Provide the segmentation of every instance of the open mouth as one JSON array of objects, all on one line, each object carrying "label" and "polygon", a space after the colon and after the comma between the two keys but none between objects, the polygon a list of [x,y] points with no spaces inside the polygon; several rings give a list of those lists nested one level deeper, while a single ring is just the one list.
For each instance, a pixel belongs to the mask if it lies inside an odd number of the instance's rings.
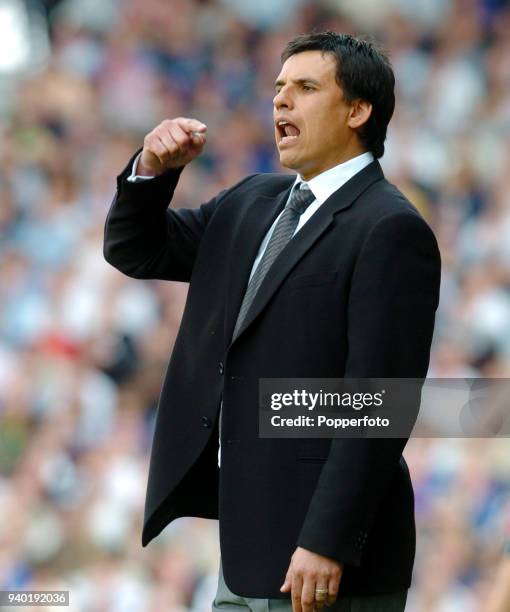
[{"label": "open mouth", "polygon": [[285,120],[279,120],[276,124],[280,139],[278,144],[280,145],[290,144],[294,142],[299,138],[300,132],[299,128],[293,124]]}]

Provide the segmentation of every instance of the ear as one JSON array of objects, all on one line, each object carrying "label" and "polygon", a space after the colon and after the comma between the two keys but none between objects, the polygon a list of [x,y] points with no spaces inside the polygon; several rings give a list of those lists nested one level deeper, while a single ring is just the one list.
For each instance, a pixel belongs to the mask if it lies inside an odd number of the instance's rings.
[{"label": "ear", "polygon": [[371,103],[360,99],[356,99],[351,103],[351,107],[348,119],[348,125],[353,129],[359,128],[365,123],[366,123],[371,115],[372,111],[372,107]]}]

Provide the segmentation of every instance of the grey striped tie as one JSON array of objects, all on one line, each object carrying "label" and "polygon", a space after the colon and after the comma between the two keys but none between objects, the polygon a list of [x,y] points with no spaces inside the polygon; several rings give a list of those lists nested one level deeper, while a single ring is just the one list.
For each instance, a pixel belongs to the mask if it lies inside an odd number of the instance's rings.
[{"label": "grey striped tie", "polygon": [[315,198],[308,186],[304,183],[299,183],[295,187],[289,200],[275,227],[262,258],[251,279],[246,290],[237,318],[233,334],[233,339],[235,339],[239,331],[247,313],[264,278],[272,264],[283,249],[293,236],[299,221],[300,216]]}]

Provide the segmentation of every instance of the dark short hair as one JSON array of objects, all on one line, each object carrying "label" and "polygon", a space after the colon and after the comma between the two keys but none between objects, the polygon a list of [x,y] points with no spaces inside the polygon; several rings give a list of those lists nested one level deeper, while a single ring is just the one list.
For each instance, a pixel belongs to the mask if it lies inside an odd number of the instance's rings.
[{"label": "dark short hair", "polygon": [[300,35],[288,42],[281,56],[282,63],[293,55],[307,51],[319,51],[332,53],[336,61],[336,81],[341,88],[347,103],[359,98],[368,102],[373,106],[371,116],[364,125],[359,128],[358,134],[361,144],[379,159],[384,153],[384,144],[388,125],[394,111],[395,101],[394,89],[395,81],[394,74],[388,57],[370,41],[330,31]]}]

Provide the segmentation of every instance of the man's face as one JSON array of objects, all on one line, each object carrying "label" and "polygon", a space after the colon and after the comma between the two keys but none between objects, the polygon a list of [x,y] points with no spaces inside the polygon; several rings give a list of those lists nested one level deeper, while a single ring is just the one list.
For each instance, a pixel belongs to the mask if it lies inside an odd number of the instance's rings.
[{"label": "man's face", "polygon": [[336,66],[335,57],[330,53],[323,54],[319,51],[305,51],[289,57],[284,63],[275,83],[276,94],[274,100],[275,137],[281,164],[285,167],[295,170],[306,180],[352,157],[346,152],[353,147],[356,135],[348,125],[350,106],[344,100],[342,91],[335,79]]}]

